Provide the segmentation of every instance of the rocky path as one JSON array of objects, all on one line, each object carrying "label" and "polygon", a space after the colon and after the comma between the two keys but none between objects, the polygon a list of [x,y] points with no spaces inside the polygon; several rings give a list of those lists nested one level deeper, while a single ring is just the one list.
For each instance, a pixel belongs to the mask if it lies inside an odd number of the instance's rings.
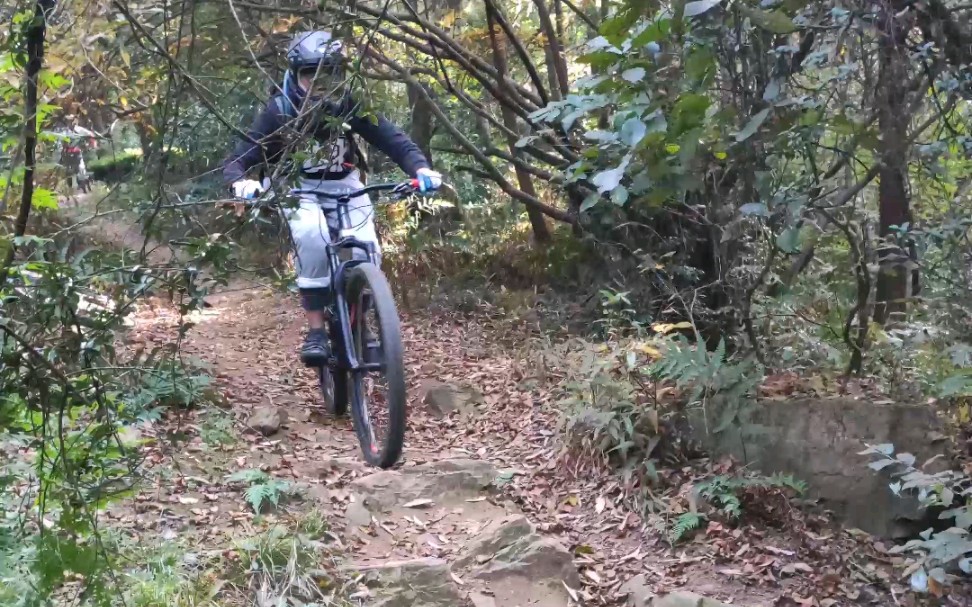
[{"label": "rocky path", "polygon": [[[257,466],[303,485],[305,497],[326,510],[347,546],[346,574],[361,578],[357,597],[369,604],[389,606],[432,606],[561,607],[581,590],[577,568],[562,538],[539,532],[536,524],[498,490],[497,484],[516,473],[490,457],[490,446],[466,439],[485,411],[486,399],[480,391],[448,382],[448,365],[416,347],[420,338],[410,324],[406,330],[413,381],[409,431],[402,465],[390,471],[367,468],[358,457],[358,445],[348,420],[323,416],[313,376],[297,364],[295,353],[300,338],[299,317],[290,299],[256,288],[241,288],[210,299],[212,306],[196,317],[183,350],[213,363],[224,396],[242,423],[252,430],[246,455],[234,455],[240,467]],[[163,320],[168,312],[158,308],[146,316]],[[511,437],[497,436],[497,443],[509,443]],[[430,378],[442,372],[445,383]],[[456,339],[462,336],[461,327],[456,326]]]},{"label": "rocky path", "polygon": [[[290,297],[251,285],[239,285],[208,299],[211,306],[195,316],[182,348],[184,353],[211,362],[223,398],[243,433],[244,443],[224,449],[216,464],[193,460],[193,448],[160,456],[160,461],[175,460],[183,478],[209,479],[194,491],[190,484],[159,485],[153,498],[187,519],[167,533],[230,537],[253,522],[242,506],[238,488],[227,487],[214,472],[258,468],[301,487],[301,501],[286,507],[296,509],[321,508],[343,546],[342,569],[355,583],[354,596],[366,605],[398,606],[559,607],[578,604],[624,604],[661,607],[716,607],[721,603],[682,591],[690,589],[750,605],[772,604],[774,592],[744,583],[743,576],[716,574],[713,559],[675,552],[626,507],[614,472],[574,468],[562,455],[557,412],[548,404],[542,381],[529,375],[507,343],[498,343],[496,329],[468,319],[405,316],[404,328],[410,384],[409,426],[402,465],[383,472],[363,465],[350,421],[323,415],[314,376],[295,360],[301,333],[298,310]],[[146,307],[137,317],[132,340],[165,341],[179,317],[168,306]],[[207,422],[192,416],[185,425],[190,433]],[[201,499],[212,503],[205,510],[194,506]]]},{"label": "rocky path", "polygon": [[[534,387],[524,387],[515,363],[478,323],[438,318],[436,327],[423,326],[406,317],[405,335],[411,386],[409,424],[403,461],[396,469],[383,471],[364,466],[350,422],[323,414],[314,377],[295,360],[300,334],[299,312],[291,299],[244,283],[208,299],[211,306],[193,317],[182,351],[211,363],[224,401],[237,421],[245,440],[214,455],[192,446],[173,452],[162,448],[157,467],[173,466],[184,482],[156,484],[151,501],[163,504],[160,526],[172,537],[196,534],[196,541],[222,541],[253,522],[240,500],[239,490],[223,482],[227,472],[256,468],[301,487],[299,499],[284,508],[324,510],[344,551],[341,569],[355,584],[354,597],[366,605],[398,606],[551,607],[621,600],[633,589],[632,604],[649,605],[654,585],[642,580],[621,588],[645,556],[637,552],[642,540],[636,519],[598,505],[576,486],[573,500],[543,480],[543,472],[554,470],[558,446],[553,413],[539,401]],[[145,306],[136,316],[132,342],[164,342],[180,318],[169,306]],[[597,532],[580,523],[584,506],[597,510],[611,533]],[[199,434],[209,414],[205,409],[176,423],[190,434]]]},{"label": "rocky path", "polygon": [[[137,310],[127,340],[134,349],[178,343],[184,361],[205,360],[216,379],[218,409],[202,407],[134,430],[145,451],[148,485],[136,499],[108,514],[135,536],[207,547],[216,555],[269,521],[319,510],[328,524],[341,576],[350,581],[352,598],[361,604],[388,607],[561,607],[571,605],[631,605],[639,607],[718,607],[722,605],[826,607],[890,603],[888,567],[874,565],[871,541],[786,507],[785,528],[747,525],[732,528],[713,521],[693,541],[674,547],[665,540],[665,524],[688,505],[693,469],[662,471],[668,480],[651,498],[656,514],[643,518],[631,480],[598,463],[576,458],[563,450],[562,419],[551,390],[557,379],[538,373],[537,354],[510,322],[423,312],[402,315],[410,398],[404,457],[397,469],[382,472],[363,465],[350,421],[324,415],[315,377],[296,360],[302,329],[295,298],[242,280],[207,299],[209,307],[182,319],[169,302],[148,302]],[[247,506],[242,485],[226,480],[236,472],[257,470],[296,489],[277,509],[257,517]],[[233,437],[221,444],[205,437],[230,418]]]}]

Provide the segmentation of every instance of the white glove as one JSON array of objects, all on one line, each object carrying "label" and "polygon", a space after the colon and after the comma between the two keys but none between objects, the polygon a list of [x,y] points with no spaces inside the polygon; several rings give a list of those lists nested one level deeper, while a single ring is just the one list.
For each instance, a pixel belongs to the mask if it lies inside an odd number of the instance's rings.
[{"label": "white glove", "polygon": [[253,180],[245,179],[233,183],[232,186],[233,193],[236,198],[243,199],[250,199],[257,198],[264,190],[260,182]]},{"label": "white glove", "polygon": [[436,171],[426,168],[419,168],[416,173],[416,178],[418,182],[420,192],[424,193],[436,190],[442,185],[442,175]]}]

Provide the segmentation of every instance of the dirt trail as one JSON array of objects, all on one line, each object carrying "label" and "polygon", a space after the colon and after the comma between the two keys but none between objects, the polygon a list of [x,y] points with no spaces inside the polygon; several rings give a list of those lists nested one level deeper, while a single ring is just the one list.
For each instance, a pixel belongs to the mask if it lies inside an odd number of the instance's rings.
[{"label": "dirt trail", "polygon": [[[578,604],[683,605],[718,607],[718,601],[699,603],[693,595],[658,597],[674,590],[692,590],[740,605],[859,605],[842,597],[867,598],[881,605],[880,572],[852,582],[849,565],[827,551],[858,551],[858,540],[842,533],[827,536],[806,526],[788,531],[741,531],[710,525],[700,542],[674,551],[655,528],[629,509],[628,489],[613,471],[579,467],[562,455],[557,412],[544,378],[530,377],[511,347],[510,325],[494,326],[487,319],[430,314],[402,314],[409,390],[409,416],[403,461],[395,470],[381,471],[363,466],[349,420],[324,415],[314,374],[300,365],[296,357],[302,329],[296,299],[242,280],[208,299],[210,307],[193,315],[181,351],[208,362],[242,439],[215,450],[203,448],[201,438],[214,415],[205,409],[139,431],[154,438],[145,448],[156,483],[135,499],[135,521],[125,506],[112,514],[137,532],[219,547],[257,524],[241,497],[241,488],[225,481],[227,473],[256,468],[300,487],[300,498],[284,507],[299,511],[317,508],[325,514],[345,555],[342,568],[359,582],[356,595],[366,605],[398,606],[555,607]],[[169,305],[154,301],[139,307],[129,339],[134,346],[172,342],[180,317]],[[265,436],[246,427],[257,410],[282,413],[280,429]],[[833,585],[824,603],[812,599],[825,575]],[[176,446],[160,437],[182,436]]]}]

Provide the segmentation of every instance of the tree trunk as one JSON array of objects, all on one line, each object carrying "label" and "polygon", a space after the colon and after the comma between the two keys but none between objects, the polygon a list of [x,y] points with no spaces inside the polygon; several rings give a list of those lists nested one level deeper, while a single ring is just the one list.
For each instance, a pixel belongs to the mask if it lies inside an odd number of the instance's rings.
[{"label": "tree trunk", "polygon": [[[486,3],[487,21],[490,32],[490,39],[492,47],[493,62],[499,75],[500,82],[506,82],[508,70],[508,65],[504,47],[497,38],[493,13],[494,8],[491,3]],[[527,208],[528,215],[533,231],[534,238],[537,243],[548,243],[551,239],[550,231],[542,213],[535,209]],[[520,166],[515,165],[515,170],[520,190],[536,199],[537,195],[531,175]],[[517,132],[516,114],[505,104],[501,104],[501,113],[504,125],[512,132]],[[516,138],[507,134],[507,140],[510,153],[514,158],[521,158],[520,150],[516,146]]]},{"label": "tree trunk", "polygon": [[[539,22],[542,30],[547,39],[546,52],[548,68],[553,74],[551,81],[556,82],[558,86],[551,88],[551,97],[555,99],[562,99],[569,92],[569,77],[562,46],[548,9],[545,0],[533,0],[538,12]],[[560,95],[555,94],[559,89]]]},{"label": "tree trunk", "polygon": [[[36,165],[38,90],[38,78],[43,66],[47,16],[54,7],[54,0],[36,0],[33,21],[27,29],[25,38],[27,55],[24,122],[23,129],[23,144],[25,161],[21,201],[14,223],[13,235],[18,238],[25,235],[32,203]],[[9,274],[9,270],[16,257],[17,247],[14,239],[7,250],[0,273],[0,288],[4,284]]]},{"label": "tree trunk", "polygon": [[[434,163],[431,151],[431,141],[434,131],[433,114],[426,97],[415,90],[415,86],[408,84],[407,89],[408,102],[411,107],[409,129],[409,135],[422,151],[430,163]],[[425,90],[431,94],[430,90]]]},{"label": "tree trunk", "polygon": [[897,242],[896,229],[911,223],[910,202],[907,189],[907,156],[906,143],[908,126],[910,122],[905,101],[906,92],[900,83],[907,81],[908,52],[904,44],[906,30],[895,16],[903,8],[904,0],[892,0],[887,4],[884,22],[888,23],[881,37],[879,51],[879,83],[878,87],[879,119],[882,147],[879,180],[879,234],[883,241],[878,250],[879,268],[877,278],[874,321],[882,326],[894,316],[902,314],[906,308],[908,273],[906,264],[910,257]]}]

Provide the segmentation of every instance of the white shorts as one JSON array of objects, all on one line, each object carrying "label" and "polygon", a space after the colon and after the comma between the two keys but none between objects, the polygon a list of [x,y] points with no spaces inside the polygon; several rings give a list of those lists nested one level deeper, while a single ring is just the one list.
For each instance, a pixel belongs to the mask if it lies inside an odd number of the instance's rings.
[{"label": "white shorts", "polygon": [[[303,194],[298,208],[286,211],[286,215],[293,243],[298,289],[329,288],[331,279],[326,253],[326,247],[338,229],[337,201]],[[374,210],[369,197],[365,195],[353,199],[347,204],[351,227],[345,234],[374,245],[376,253],[381,255],[374,220]],[[339,180],[302,180],[300,189],[310,189],[327,193],[336,193],[357,190],[363,187],[358,170]],[[354,254],[356,258],[364,258],[365,251],[355,249]]]}]

